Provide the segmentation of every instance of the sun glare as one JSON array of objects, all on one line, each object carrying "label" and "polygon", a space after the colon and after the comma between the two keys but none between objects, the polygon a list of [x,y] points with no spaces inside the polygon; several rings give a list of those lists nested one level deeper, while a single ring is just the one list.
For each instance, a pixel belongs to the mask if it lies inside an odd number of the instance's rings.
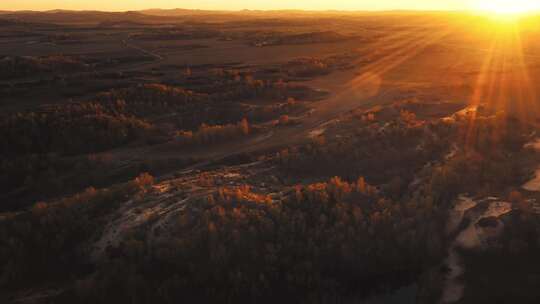
[{"label": "sun glare", "polygon": [[531,0],[477,0],[474,6],[476,10],[491,14],[500,15],[519,15],[533,13],[540,10],[540,5],[539,1]]}]

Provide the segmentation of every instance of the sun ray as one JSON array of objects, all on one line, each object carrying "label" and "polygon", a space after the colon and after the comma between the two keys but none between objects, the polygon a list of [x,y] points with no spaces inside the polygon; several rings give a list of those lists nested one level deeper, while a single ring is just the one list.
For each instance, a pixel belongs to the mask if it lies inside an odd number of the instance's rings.
[{"label": "sun ray", "polygon": [[[492,126],[491,135],[488,141],[494,150],[496,146],[508,131],[510,121],[515,118],[522,123],[529,124],[537,124],[536,119],[538,115],[537,95],[536,88],[532,81],[530,70],[535,68],[534,61],[535,55],[527,53],[526,46],[523,41],[523,37],[531,27],[526,28],[521,19],[510,22],[493,22],[493,20],[487,20],[477,28],[490,44],[476,78],[476,83],[471,93],[470,105],[474,107],[482,105],[488,115],[495,115],[501,118],[495,120],[496,124]],[[465,141],[468,147],[477,144],[479,131],[478,122],[479,117],[476,113],[468,117],[468,122],[465,128]]]},{"label": "sun ray", "polygon": [[449,33],[448,31],[443,31],[435,35],[427,35],[423,33],[413,33],[408,39],[400,41],[398,43],[391,45],[390,49],[395,50],[363,68],[361,74],[350,82],[350,87],[360,87],[367,81],[374,76],[381,77],[386,73],[397,66],[417,55],[427,47],[439,41]]}]

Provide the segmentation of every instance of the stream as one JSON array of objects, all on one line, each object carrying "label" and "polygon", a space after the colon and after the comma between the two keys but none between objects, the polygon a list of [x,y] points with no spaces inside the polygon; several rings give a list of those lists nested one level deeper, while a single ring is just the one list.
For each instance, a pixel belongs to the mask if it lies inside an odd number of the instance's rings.
[{"label": "stream", "polygon": [[[465,196],[460,196],[453,209],[450,213],[447,225],[447,231],[448,235],[453,235],[457,233],[449,249],[447,258],[445,262],[449,270],[444,282],[441,303],[455,303],[463,298],[465,287],[461,278],[466,270],[462,262],[462,258],[459,249],[473,249],[480,250],[489,247],[489,241],[497,237],[504,230],[504,225],[501,221],[497,219],[496,225],[488,227],[481,227],[478,223],[483,219],[492,217],[497,218],[511,211],[512,208],[510,203],[502,201],[494,197],[487,198],[477,201]],[[464,228],[459,231],[457,230],[466,224]]]},{"label": "stream", "polygon": [[[496,197],[489,197],[478,200],[462,195],[456,201],[452,210],[450,210],[446,228],[447,235],[454,237],[448,251],[447,257],[444,263],[448,268],[448,272],[444,278],[442,295],[440,300],[440,304],[458,303],[464,296],[465,287],[462,277],[466,271],[459,249],[480,250],[487,248],[491,240],[495,239],[504,230],[504,224],[497,218],[513,210],[509,202],[502,201]],[[368,304],[416,303],[417,283],[389,293],[382,294],[370,298],[361,303]],[[534,178],[522,185],[522,189],[533,192],[540,192],[540,166],[536,169]],[[540,138],[525,145],[525,148],[533,149],[540,154]],[[495,222],[484,227],[478,224],[481,220],[487,218],[493,218]],[[540,204],[536,204],[535,209],[540,214]]]}]

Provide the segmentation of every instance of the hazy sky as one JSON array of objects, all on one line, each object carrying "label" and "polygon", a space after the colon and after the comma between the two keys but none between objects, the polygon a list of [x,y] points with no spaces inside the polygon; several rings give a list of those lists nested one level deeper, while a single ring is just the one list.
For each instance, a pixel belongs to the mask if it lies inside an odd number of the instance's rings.
[{"label": "hazy sky", "polygon": [[329,9],[344,10],[379,10],[400,9],[423,10],[461,10],[468,9],[475,0],[0,0],[0,10],[39,10],[62,9],[93,10],[111,10],[115,11],[136,10],[151,8],[187,8],[230,10],[249,9],[298,9],[321,10]]}]

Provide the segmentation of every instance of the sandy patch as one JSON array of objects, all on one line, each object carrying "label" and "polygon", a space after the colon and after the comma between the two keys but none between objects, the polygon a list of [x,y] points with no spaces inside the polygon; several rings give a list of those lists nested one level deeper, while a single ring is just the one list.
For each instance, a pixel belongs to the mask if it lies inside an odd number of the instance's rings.
[{"label": "sandy patch", "polygon": [[534,141],[528,143],[524,145],[524,148],[531,149],[535,150],[536,152],[540,152],[540,138],[539,138]]},{"label": "sandy patch", "polygon": [[322,128],[314,130],[310,132],[309,133],[309,138],[315,138],[320,136],[324,134],[326,130],[325,128]]},{"label": "sandy patch", "polygon": [[535,192],[539,192],[540,190],[540,168],[538,168],[535,172],[535,176],[534,178],[523,185],[522,186],[523,189],[529,191]]}]

